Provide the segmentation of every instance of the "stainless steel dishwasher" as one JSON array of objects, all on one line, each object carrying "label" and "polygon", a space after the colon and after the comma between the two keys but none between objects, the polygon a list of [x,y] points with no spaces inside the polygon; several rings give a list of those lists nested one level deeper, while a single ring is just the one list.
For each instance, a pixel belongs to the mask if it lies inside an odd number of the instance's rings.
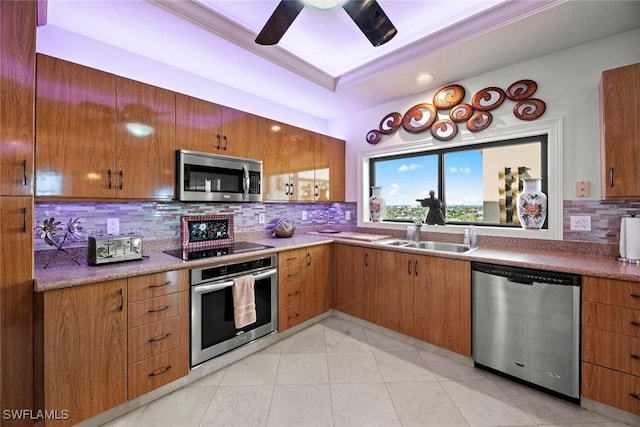
[{"label": "stainless steel dishwasher", "polygon": [[472,267],[472,319],[473,359],[476,366],[507,375],[550,391],[572,401],[579,402],[580,318],[580,293],[581,277],[577,275],[473,262]]}]

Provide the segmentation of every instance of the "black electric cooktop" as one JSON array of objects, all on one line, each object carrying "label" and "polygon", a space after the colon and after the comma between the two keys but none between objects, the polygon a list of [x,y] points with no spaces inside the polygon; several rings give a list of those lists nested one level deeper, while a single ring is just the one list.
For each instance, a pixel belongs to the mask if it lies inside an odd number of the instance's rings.
[{"label": "black electric cooktop", "polygon": [[166,253],[187,261],[192,260],[222,256],[226,255],[237,254],[272,248],[274,246],[249,242],[235,242],[234,244],[226,246],[199,250],[184,251],[181,249],[168,250],[164,251]]}]

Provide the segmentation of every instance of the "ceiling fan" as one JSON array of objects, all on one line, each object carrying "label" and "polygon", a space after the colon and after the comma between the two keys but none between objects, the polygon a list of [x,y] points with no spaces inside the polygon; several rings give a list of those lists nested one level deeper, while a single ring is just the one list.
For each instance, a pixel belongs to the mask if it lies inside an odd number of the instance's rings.
[{"label": "ceiling fan", "polygon": [[272,45],[277,44],[292,23],[305,6],[318,11],[330,11],[342,7],[364,34],[373,46],[379,46],[387,42],[395,36],[398,32],[376,0],[281,0],[280,2],[255,40],[256,43],[263,45]]}]

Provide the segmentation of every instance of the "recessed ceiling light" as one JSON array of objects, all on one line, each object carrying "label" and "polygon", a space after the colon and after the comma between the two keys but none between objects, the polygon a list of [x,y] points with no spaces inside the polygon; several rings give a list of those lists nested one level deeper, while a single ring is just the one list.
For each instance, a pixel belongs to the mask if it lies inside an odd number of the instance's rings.
[{"label": "recessed ceiling light", "polygon": [[416,79],[418,83],[426,83],[431,81],[435,78],[434,77],[432,74],[427,73],[423,73],[419,75],[418,75],[417,79]]}]

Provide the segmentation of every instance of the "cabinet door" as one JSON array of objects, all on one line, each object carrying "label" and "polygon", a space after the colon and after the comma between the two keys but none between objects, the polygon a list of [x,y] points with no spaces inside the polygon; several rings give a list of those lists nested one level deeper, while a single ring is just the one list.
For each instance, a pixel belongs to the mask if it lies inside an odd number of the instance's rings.
[{"label": "cabinet door", "polygon": [[289,160],[292,154],[293,147],[286,142],[287,125],[267,119],[261,118],[259,121],[259,133],[263,164],[263,173],[262,186],[263,200],[268,201],[286,201],[290,200],[290,191]]},{"label": "cabinet door", "polygon": [[222,146],[222,140],[218,137],[221,128],[222,106],[211,102],[178,93],[176,95],[176,139],[175,148],[203,152],[214,153],[218,153]]},{"label": "cabinet door", "polygon": [[334,248],[333,264],[335,269],[335,279],[333,285],[333,307],[343,312],[365,320],[371,321],[371,296],[372,282],[375,278],[374,274],[376,262],[375,256],[376,252],[370,249],[356,246],[336,244]]},{"label": "cabinet door", "polygon": [[313,201],[315,196],[315,167],[314,158],[315,136],[312,132],[302,129],[294,127],[288,127],[287,132],[286,143],[290,148],[289,162],[290,182],[289,194],[292,201]]},{"label": "cabinet door", "polygon": [[36,4],[34,0],[29,2],[0,2],[0,195],[33,195],[33,135],[34,113],[33,109],[34,95],[35,47],[35,28]]},{"label": "cabinet door", "polygon": [[117,124],[116,147],[116,176],[114,180],[117,198],[172,199],[174,195],[175,179],[175,146],[174,142],[175,128],[175,92],[127,79],[117,77]]},{"label": "cabinet door", "polygon": [[408,334],[411,330],[413,311],[413,284],[416,265],[416,257],[411,254],[393,251],[377,250],[375,254],[376,279],[373,283],[371,298],[371,316],[374,323],[393,330]]},{"label": "cabinet door", "polygon": [[[0,399],[3,409],[27,409],[32,407],[33,401],[33,320],[33,266],[32,197],[0,197],[0,329],[0,358],[1,362],[0,379]],[[25,419],[23,425],[30,425]]]},{"label": "cabinet door", "polygon": [[600,84],[601,140],[602,148],[602,191],[605,199],[630,198],[640,198],[640,131],[640,63],[603,72]]},{"label": "cabinet door", "polygon": [[43,297],[44,405],[46,409],[68,409],[69,419],[51,423],[57,425],[71,425],[98,414],[125,402],[127,398],[127,367],[126,280],[113,281],[46,292]]},{"label": "cabinet door", "polygon": [[329,309],[330,294],[329,293],[329,286],[331,251],[329,245],[323,245],[310,247],[305,250],[303,276],[303,285],[305,293],[304,301],[306,317],[308,319],[314,317],[323,313]]},{"label": "cabinet door", "polygon": [[226,107],[222,107],[222,130],[221,134],[222,142],[222,149],[221,154],[237,157],[260,159],[261,154],[259,149],[258,132],[259,120],[257,116],[238,110]]},{"label": "cabinet door", "polygon": [[36,137],[36,195],[85,198],[114,198],[115,118],[115,76],[111,74],[40,54],[37,56]]},{"label": "cabinet door", "polygon": [[315,146],[315,191],[315,200],[323,202],[344,202],[345,198],[345,148],[344,141],[322,135],[316,135]]},{"label": "cabinet door", "polygon": [[415,289],[415,335],[426,341],[464,355],[471,356],[471,271],[469,262],[444,258],[424,256],[420,264]]}]

